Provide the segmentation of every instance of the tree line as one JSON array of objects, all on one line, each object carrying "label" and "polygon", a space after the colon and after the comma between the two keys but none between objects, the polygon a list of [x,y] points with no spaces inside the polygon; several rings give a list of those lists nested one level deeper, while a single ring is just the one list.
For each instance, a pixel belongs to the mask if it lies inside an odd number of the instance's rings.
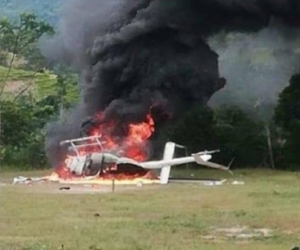
[{"label": "tree line", "polygon": [[[0,156],[3,165],[27,168],[43,168],[47,166],[47,161],[44,150],[46,126],[49,121],[65,115],[78,99],[77,76],[72,70],[62,65],[50,65],[40,52],[38,46],[39,39],[44,35],[53,35],[56,30],[48,23],[41,20],[33,13],[22,13],[17,22],[3,17],[0,21],[0,91],[1,119]],[[216,155],[216,160],[224,164],[234,159],[234,167],[265,167],[285,169],[297,169],[300,165],[300,159],[298,152],[300,145],[300,73],[291,77],[289,85],[280,94],[272,119],[267,121],[255,118],[238,107],[232,106],[225,106],[214,110],[208,107],[196,107],[185,115],[179,120],[163,128],[159,133],[160,139],[171,140],[187,146],[190,153],[202,149],[212,149],[219,148],[222,152]],[[7,89],[14,89],[13,85],[22,77],[17,72],[26,72],[26,77],[21,88],[9,94]],[[40,95],[36,94],[35,89],[52,87]]]}]

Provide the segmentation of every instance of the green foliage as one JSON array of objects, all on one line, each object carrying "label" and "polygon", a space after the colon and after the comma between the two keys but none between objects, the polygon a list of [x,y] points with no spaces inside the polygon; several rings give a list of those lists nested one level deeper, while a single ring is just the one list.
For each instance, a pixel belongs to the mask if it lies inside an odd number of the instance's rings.
[{"label": "green foliage", "polygon": [[[47,73],[39,73],[35,74],[33,87],[31,92],[19,95],[20,91],[8,93],[6,92],[0,104],[1,106],[2,129],[1,134],[1,157],[4,163],[11,165],[16,165],[26,167],[43,167],[47,164],[44,150],[45,140],[45,126],[53,116],[57,116],[60,111],[71,107],[76,102],[78,97],[77,82],[77,77],[72,71],[60,71],[58,76]],[[12,69],[7,87],[14,83],[13,81],[29,81],[33,76],[33,72]],[[0,67],[0,72],[5,69]]]},{"label": "green foliage", "polygon": [[283,141],[282,148],[284,156],[284,161],[291,167],[299,167],[300,165],[299,148],[300,150],[300,86],[300,74],[298,74],[293,76],[290,80],[289,86],[285,88],[279,96],[279,100],[278,105],[275,111],[274,119],[276,123],[281,129],[281,141]]},{"label": "green foliage", "polygon": [[73,71],[64,67],[54,68],[54,72],[44,70],[45,62],[40,53],[37,44],[40,37],[46,34],[52,34],[53,30],[52,26],[45,22],[38,19],[36,15],[31,13],[24,13],[19,16],[19,21],[13,22],[8,19],[0,19],[0,49],[2,57],[1,62],[8,67],[0,66],[1,100],[0,99],[2,124],[1,131],[1,158],[6,165],[16,165],[22,168],[33,167],[43,167],[47,164],[44,150],[45,140],[45,127],[47,123],[51,118],[56,116],[63,110],[72,106],[78,100],[77,76]]},{"label": "green foliage", "polygon": [[235,166],[251,166],[253,167],[258,166],[264,162],[267,155],[267,140],[264,125],[251,119],[248,115],[243,112],[237,107],[222,107],[215,111],[216,129],[216,139],[220,145],[221,153],[219,158],[228,162],[231,158],[235,157]]},{"label": "green foliage", "polygon": [[238,108],[236,107],[223,107],[213,111],[206,107],[199,107],[189,112],[177,122],[169,127],[164,131],[166,139],[174,141],[187,147],[190,153],[202,150],[208,150],[219,149],[222,151],[218,154],[214,155],[214,159],[224,164],[230,162],[234,157],[235,160],[234,166],[239,167],[252,166],[252,167],[267,163],[267,139],[264,124],[253,120]]},{"label": "green foliage", "polygon": [[7,58],[7,53],[0,51],[0,65],[7,66],[8,64],[7,65],[8,56]]},{"label": "green foliage", "polygon": [[79,96],[78,82],[79,80],[77,75],[69,68],[62,65],[58,65],[53,69],[57,76],[57,94],[63,107],[67,109],[71,107],[78,100]]},{"label": "green foliage", "polygon": [[293,129],[293,128],[300,120],[300,74],[296,75],[295,75],[290,79],[290,83],[289,86],[285,88],[279,96],[279,100],[278,105],[275,111],[275,115],[274,118],[278,125],[287,130]]},{"label": "green foliage", "polygon": [[30,71],[11,68],[0,67],[0,81],[6,79],[5,90],[1,99],[1,117],[2,121],[1,134],[1,158],[3,162],[8,165],[18,166],[20,168],[28,168],[28,166],[32,168],[45,167],[47,161],[44,150],[45,140],[45,126],[52,117],[57,116],[60,110],[71,107],[76,101],[78,97],[77,82],[77,77],[72,71],[64,69],[57,71],[58,75],[49,72],[39,73]]},{"label": "green foliage", "polygon": [[196,108],[192,110],[186,114],[177,122],[175,124],[168,127],[165,132],[168,139],[174,141],[179,144],[187,146],[190,152],[195,152],[201,150],[209,150],[214,149],[215,145],[215,141],[214,120],[214,115],[212,110],[206,107],[201,106]]},{"label": "green foliage", "polygon": [[[4,145],[8,145],[10,144],[16,146],[14,147],[19,147],[23,145],[26,141],[27,135],[31,132],[31,128],[27,125],[32,121],[30,121],[31,117],[31,112],[27,108],[22,105],[16,105],[15,103],[7,101],[3,101],[1,104],[1,118],[2,122],[1,126],[2,130],[1,140]],[[15,132],[18,131],[18,133]]]},{"label": "green foliage", "polygon": [[[37,43],[41,36],[46,34],[50,35],[54,33],[54,30],[52,26],[46,22],[39,20],[35,14],[31,13],[21,13],[18,22],[14,22],[5,17],[0,20],[0,46],[1,50],[15,54],[26,59],[26,64],[24,65],[28,68],[35,69],[45,67],[46,63],[44,59],[41,55]],[[15,59],[13,57],[12,61]]]},{"label": "green foliage", "polygon": [[40,102],[35,103],[24,97],[17,102],[7,101],[1,101],[1,117],[2,121],[1,132],[1,146],[2,144],[1,157],[6,164],[13,165],[29,165],[33,167],[37,167],[46,164],[46,159],[43,151],[45,139],[45,132],[43,129],[49,120],[57,111],[54,106],[46,105],[40,105]]}]

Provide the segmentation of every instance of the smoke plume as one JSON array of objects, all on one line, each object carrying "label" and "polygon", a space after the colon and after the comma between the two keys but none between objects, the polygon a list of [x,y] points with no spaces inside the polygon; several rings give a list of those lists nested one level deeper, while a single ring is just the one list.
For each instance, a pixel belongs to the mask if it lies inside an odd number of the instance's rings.
[{"label": "smoke plume", "polygon": [[[194,105],[207,103],[211,96],[225,85],[225,79],[219,76],[218,54],[210,48],[208,41],[210,37],[229,32],[258,32],[269,25],[271,20],[275,18],[283,23],[282,27],[299,25],[300,2],[296,0],[144,0],[72,0],[67,2],[62,11],[57,35],[45,43],[43,47],[43,52],[50,60],[67,63],[77,68],[81,76],[80,88],[81,92],[81,100],[66,121],[49,124],[48,137],[46,148],[49,158],[55,166],[62,156],[58,145],[60,140],[67,139],[80,136],[81,131],[80,124],[88,117],[92,117],[99,111],[105,112],[104,119],[95,123],[113,119],[123,124],[142,121],[153,105],[177,117]],[[236,69],[229,68],[222,71],[228,78]],[[287,37],[281,40],[283,44],[290,39]],[[279,31],[278,36],[282,35]]]},{"label": "smoke plume", "polygon": [[237,106],[258,119],[267,121],[272,119],[273,111],[277,103],[279,93],[288,85],[291,76],[300,71],[300,29],[289,27],[284,27],[281,23],[274,22],[269,26],[254,34],[230,33],[217,34],[209,39],[209,44],[219,55],[220,74],[227,79],[228,85],[210,98],[209,105],[214,108],[226,105],[232,105]]}]

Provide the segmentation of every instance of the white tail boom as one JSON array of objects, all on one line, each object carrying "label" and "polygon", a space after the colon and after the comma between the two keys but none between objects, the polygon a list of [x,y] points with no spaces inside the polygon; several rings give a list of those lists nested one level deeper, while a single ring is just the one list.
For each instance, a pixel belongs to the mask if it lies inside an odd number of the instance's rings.
[{"label": "white tail boom", "polygon": [[145,162],[138,164],[142,167],[146,169],[161,169],[160,176],[160,184],[168,184],[170,176],[171,168],[173,166],[178,165],[195,162],[200,165],[206,166],[212,168],[229,171],[230,166],[226,167],[222,165],[212,162],[208,162],[212,157],[211,153],[219,152],[219,150],[209,151],[205,151],[190,155],[192,156],[176,158],[174,160],[175,148],[178,147],[182,148],[183,147],[172,142],[167,142],[165,145],[163,159],[159,161],[151,161]]}]

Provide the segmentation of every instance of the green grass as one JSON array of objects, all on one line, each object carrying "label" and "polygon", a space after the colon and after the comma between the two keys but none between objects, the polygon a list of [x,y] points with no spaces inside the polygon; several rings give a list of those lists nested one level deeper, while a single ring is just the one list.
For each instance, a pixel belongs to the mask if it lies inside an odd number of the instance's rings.
[{"label": "green grass", "polygon": [[[0,86],[5,83],[6,76],[7,78],[7,82],[5,88],[5,98],[11,98],[15,96],[31,82],[33,82],[29,91],[37,100],[50,95],[56,95],[58,91],[58,86],[57,82],[56,75],[50,72],[41,73],[37,73],[30,71],[19,69],[12,68],[8,76],[8,68],[0,66]],[[67,101],[71,102],[77,99],[78,94],[78,90],[76,86],[70,85],[69,84],[66,96]]]},{"label": "green grass", "polygon": [[[205,172],[194,171],[195,176],[219,176],[228,178],[228,183],[221,186],[204,186],[197,184],[170,184],[166,186],[149,187],[145,186],[137,190],[121,192],[117,187],[116,193],[82,194],[65,194],[40,191],[45,187],[40,185],[30,186],[1,186],[1,192],[0,249],[135,249],[200,249],[205,250],[224,249],[263,250],[290,249],[295,245],[300,243],[300,198],[299,173],[260,171],[237,171],[232,178],[225,173],[210,170]],[[222,228],[242,227],[247,226],[249,230],[260,228],[269,228],[274,236],[267,238],[261,236],[246,240],[228,237],[225,233],[216,230]],[[43,172],[2,172],[0,179],[4,182],[10,182],[15,175],[37,176],[46,174]],[[245,185],[237,186],[228,184],[234,179],[245,181]],[[48,185],[47,190],[58,187]],[[101,217],[94,217],[97,212]]]},{"label": "green grass", "polygon": [[[14,91],[11,93],[11,86],[10,85],[14,84],[14,82],[18,81],[23,82],[22,87],[25,87],[28,83],[32,81],[34,82],[33,87],[31,90],[36,97],[44,96],[48,94],[54,94],[55,92],[54,93],[56,86],[56,76],[52,74],[48,73],[36,73],[29,71],[18,69],[12,69],[8,76],[7,80],[8,82],[6,86],[7,91],[5,92],[10,94],[14,94],[18,93],[18,91]],[[1,66],[0,67],[0,81],[2,85],[4,81],[5,81],[8,70],[9,69]],[[15,88],[12,89],[15,90]]]}]

